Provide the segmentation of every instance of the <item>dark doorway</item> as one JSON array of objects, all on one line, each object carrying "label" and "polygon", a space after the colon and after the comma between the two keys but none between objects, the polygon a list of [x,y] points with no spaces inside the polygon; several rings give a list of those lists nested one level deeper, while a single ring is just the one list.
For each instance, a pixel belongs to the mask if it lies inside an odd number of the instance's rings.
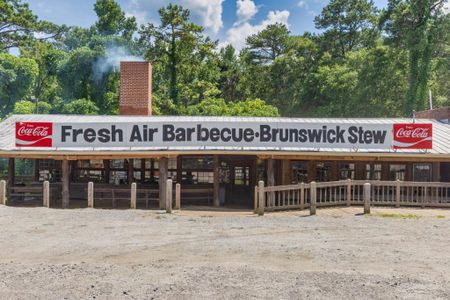
[{"label": "dark doorway", "polygon": [[222,192],[222,196],[225,206],[251,208],[253,205],[253,191],[255,183],[255,165],[256,161],[254,157],[222,157],[220,166],[221,166],[220,170],[221,176],[220,184]]}]

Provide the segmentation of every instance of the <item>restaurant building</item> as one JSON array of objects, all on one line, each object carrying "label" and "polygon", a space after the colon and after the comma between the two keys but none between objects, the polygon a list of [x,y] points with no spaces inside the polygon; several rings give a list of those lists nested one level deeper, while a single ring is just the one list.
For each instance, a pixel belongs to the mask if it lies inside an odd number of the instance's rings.
[{"label": "restaurant building", "polygon": [[[8,185],[11,203],[14,195],[20,197],[15,188],[37,185],[43,181],[48,180],[52,188],[52,206],[84,206],[86,199],[86,182],[94,182],[99,199],[118,198],[114,205],[120,206],[120,200],[126,201],[126,196],[120,196],[120,189],[128,190],[131,183],[136,182],[141,207],[164,207],[165,184],[167,178],[181,184],[181,205],[194,204],[199,205],[252,207],[254,187],[260,179],[270,186],[314,181],[319,182],[345,179],[366,180],[437,182],[450,182],[450,126],[434,118],[431,112],[426,115],[427,119],[417,118],[370,118],[366,119],[308,118],[203,117],[171,116],[151,116],[151,64],[144,62],[121,62],[120,116],[43,115],[14,115],[0,123],[0,157],[8,159]],[[32,178],[24,180],[17,175],[15,164],[21,160],[31,161],[34,169]],[[449,117],[440,115],[441,120]]]}]

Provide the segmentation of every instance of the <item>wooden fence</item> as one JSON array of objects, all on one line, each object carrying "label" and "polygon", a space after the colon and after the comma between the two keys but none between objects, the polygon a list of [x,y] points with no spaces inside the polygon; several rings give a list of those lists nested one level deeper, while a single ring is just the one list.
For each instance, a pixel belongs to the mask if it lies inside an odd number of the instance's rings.
[{"label": "wooden fence", "polygon": [[[360,205],[364,205],[364,183],[370,183],[370,205],[393,206],[397,207],[404,206],[431,207],[450,207],[450,183],[432,182],[380,181],[342,180],[344,181],[321,182],[306,184],[304,183],[292,185],[272,186],[266,186],[262,185],[255,187],[254,210],[255,213],[261,210],[260,205],[264,206],[262,210],[270,211],[296,209],[302,209],[310,207],[311,199],[313,194],[312,187],[315,191],[315,201],[317,207],[341,206]],[[260,197],[263,197],[262,202]]]}]

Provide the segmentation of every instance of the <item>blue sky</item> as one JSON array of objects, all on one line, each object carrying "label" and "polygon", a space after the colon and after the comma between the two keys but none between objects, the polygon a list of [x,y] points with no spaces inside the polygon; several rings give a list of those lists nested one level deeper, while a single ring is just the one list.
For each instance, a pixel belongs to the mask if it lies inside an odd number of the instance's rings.
[{"label": "blue sky", "polygon": [[[175,0],[171,1],[161,0],[118,0],[118,2],[127,15],[134,15],[140,24],[149,22],[158,23],[158,9],[170,3],[180,4],[190,9],[193,21],[204,26],[208,34],[215,39],[219,39],[221,44],[231,43],[239,49],[243,47],[246,37],[261,30],[269,24],[277,22],[285,23],[293,34],[301,34],[306,31],[315,32],[313,19],[327,3],[327,0],[195,0]],[[29,4],[34,13],[41,18],[59,24],[75,25],[85,27],[92,25],[97,20],[93,7],[95,0],[28,0]],[[387,0],[374,0],[375,5],[380,8],[386,6]]]}]

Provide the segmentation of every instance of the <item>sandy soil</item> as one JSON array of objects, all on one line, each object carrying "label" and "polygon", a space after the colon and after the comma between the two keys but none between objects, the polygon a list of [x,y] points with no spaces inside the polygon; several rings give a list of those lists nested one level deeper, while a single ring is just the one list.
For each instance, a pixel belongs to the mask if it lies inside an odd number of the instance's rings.
[{"label": "sandy soil", "polygon": [[[168,215],[160,211],[119,210],[20,208],[0,206],[0,299],[206,299],[299,299],[368,299],[450,299],[450,210],[434,210],[375,209],[372,216],[360,216],[361,208],[319,209],[317,216],[309,217],[306,212],[274,213],[259,217],[247,212],[213,212],[183,211]],[[383,214],[409,214],[406,219]]]}]

